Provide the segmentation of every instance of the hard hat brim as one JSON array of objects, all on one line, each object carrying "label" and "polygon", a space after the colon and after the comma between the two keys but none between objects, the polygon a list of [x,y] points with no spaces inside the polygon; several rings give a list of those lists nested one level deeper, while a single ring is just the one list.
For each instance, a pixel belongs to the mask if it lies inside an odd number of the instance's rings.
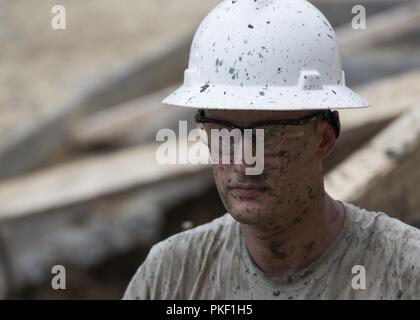
[{"label": "hard hat brim", "polygon": [[279,87],[263,87],[213,86],[209,85],[199,86],[184,86],[179,88],[162,101],[164,104],[201,109],[251,110],[276,110],[281,111],[304,110],[348,109],[369,107],[369,103],[359,95],[347,87],[342,85],[332,86],[324,86],[322,90],[303,90],[299,86]]}]

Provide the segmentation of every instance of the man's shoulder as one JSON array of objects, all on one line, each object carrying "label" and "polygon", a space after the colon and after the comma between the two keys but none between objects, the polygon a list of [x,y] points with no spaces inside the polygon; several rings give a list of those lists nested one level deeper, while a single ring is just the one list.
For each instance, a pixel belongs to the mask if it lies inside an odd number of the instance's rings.
[{"label": "man's shoulder", "polygon": [[154,245],[150,251],[146,259],[138,269],[128,286],[124,299],[177,299],[181,297],[188,297],[190,292],[193,290],[196,280],[200,275],[204,276],[208,269],[210,263],[216,263],[218,254],[234,246],[234,241],[231,241],[236,235],[237,228],[234,220],[230,215],[226,214],[210,222],[189,230],[178,233]]},{"label": "man's shoulder", "polygon": [[[420,298],[420,279],[418,275],[420,268],[420,230],[390,216],[383,212],[369,211],[347,203],[348,211],[352,221],[349,234],[349,240],[354,244],[357,249],[357,260],[366,263],[366,268],[370,270],[375,269],[374,273],[377,277],[378,281],[386,281],[387,287],[392,289],[405,299]],[[392,284],[395,279],[394,286]]]},{"label": "man's shoulder", "polygon": [[[411,281],[420,268],[420,230],[386,214],[383,212],[369,211],[347,203],[353,224],[350,230],[349,234],[358,245],[359,251],[359,256],[363,255],[374,263],[380,265],[381,263],[391,265],[404,276]],[[376,260],[380,259],[380,263]]]},{"label": "man's shoulder", "polygon": [[347,213],[349,214],[351,222],[353,226],[352,230],[358,234],[362,238],[367,237],[375,239],[375,240],[397,244],[404,244],[420,248],[420,230],[388,215],[388,214],[381,211],[370,211],[367,209],[362,208],[350,203],[344,203],[347,209]]},{"label": "man's shoulder", "polygon": [[209,250],[213,250],[218,247],[224,244],[233,236],[236,230],[235,227],[235,220],[228,214],[224,214],[224,215],[205,224],[199,226],[176,234],[154,245],[151,251],[151,254],[169,257],[178,256],[186,256],[187,251],[190,256],[192,252],[198,253],[208,253]]}]

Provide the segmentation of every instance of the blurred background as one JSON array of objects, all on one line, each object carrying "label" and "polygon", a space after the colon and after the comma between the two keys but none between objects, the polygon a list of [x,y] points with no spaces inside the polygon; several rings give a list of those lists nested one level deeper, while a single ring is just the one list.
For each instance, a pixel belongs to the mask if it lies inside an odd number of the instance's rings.
[{"label": "blurred background", "polygon": [[[0,299],[120,299],[130,279],[154,243],[182,230],[207,222],[224,213],[208,166],[179,165],[161,166],[155,162],[156,131],[161,128],[176,128],[179,120],[192,120],[193,111],[163,106],[160,101],[182,81],[192,37],[201,20],[220,0],[0,0]],[[372,109],[340,112],[343,132],[335,151],[325,164],[326,190],[337,198],[376,211],[383,211],[415,226],[420,227],[420,96],[420,0],[312,0],[333,25],[339,38],[348,85],[370,101]],[[364,5],[367,15],[367,30],[354,30],[351,26],[354,5]],[[54,290],[51,286],[53,265],[63,265],[66,269],[66,290]],[[66,30],[53,30],[51,7],[58,4],[66,8]]]}]

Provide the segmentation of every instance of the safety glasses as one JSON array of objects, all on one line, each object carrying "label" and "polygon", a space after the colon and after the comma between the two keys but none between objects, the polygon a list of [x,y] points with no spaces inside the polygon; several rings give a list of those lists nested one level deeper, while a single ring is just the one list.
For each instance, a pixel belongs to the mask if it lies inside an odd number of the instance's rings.
[{"label": "safety glasses", "polygon": [[327,113],[331,111],[323,111],[312,114],[304,117],[292,119],[283,119],[279,120],[265,121],[257,122],[250,126],[245,127],[234,124],[228,121],[222,120],[206,117],[203,110],[199,110],[195,116],[195,120],[197,124],[207,125],[224,128],[229,129],[227,130],[239,129],[242,131],[246,129],[252,129],[250,130],[259,129],[264,129],[268,127],[277,126],[301,126],[320,119],[324,119],[328,120]]}]

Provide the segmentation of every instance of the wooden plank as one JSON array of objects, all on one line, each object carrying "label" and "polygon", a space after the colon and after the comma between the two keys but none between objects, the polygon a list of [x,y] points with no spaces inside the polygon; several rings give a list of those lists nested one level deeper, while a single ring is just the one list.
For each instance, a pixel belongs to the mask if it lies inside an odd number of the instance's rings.
[{"label": "wooden plank", "polygon": [[350,156],[354,151],[360,148],[376,134],[382,130],[391,122],[420,100],[420,70],[415,70],[396,76],[376,81],[355,89],[359,93],[368,100],[371,104],[370,108],[355,110],[341,110],[339,112],[342,125],[342,133],[336,145],[333,154],[325,160],[325,169],[327,173]]},{"label": "wooden plank", "polygon": [[353,30],[351,23],[347,24],[336,30],[342,52],[344,56],[359,52],[364,49],[371,47],[384,42],[394,40],[406,34],[420,29],[420,2],[414,2],[399,6],[393,9],[370,16],[367,17],[367,28],[364,30]]},{"label": "wooden plank", "polygon": [[176,88],[170,87],[144,97],[94,113],[74,123],[70,130],[70,138],[73,144],[79,148],[87,148],[98,145],[135,143],[139,144],[143,143],[147,143],[155,141],[157,131],[162,128],[170,128],[174,129],[179,120],[185,120],[189,121],[190,127],[193,123],[193,116],[195,112],[193,109],[179,108],[173,108],[165,106],[160,102]]},{"label": "wooden plank", "polygon": [[0,140],[0,179],[9,178],[36,168],[53,154],[58,153],[69,147],[68,126],[78,121],[86,115],[123,101],[149,93],[171,83],[172,79],[182,74],[183,67],[179,62],[179,54],[186,56],[188,52],[178,53],[179,47],[179,42],[183,43],[188,40],[173,39],[173,42],[168,42],[155,49],[152,55],[144,60],[127,62],[125,66],[111,71],[105,76],[101,74],[92,80],[62,103],[57,104],[53,110],[29,118],[23,121],[18,119],[10,129],[3,136],[8,138]]},{"label": "wooden plank", "polygon": [[[0,188],[0,199],[3,203],[0,213],[0,237],[4,249],[0,257],[0,281],[7,280],[4,286],[5,290],[17,290],[28,285],[33,285],[46,280],[54,264],[72,265],[83,268],[96,265],[112,255],[124,252],[134,247],[147,248],[160,239],[165,212],[176,205],[198,196],[212,186],[213,181],[211,173],[206,165],[160,165],[155,161],[156,143],[151,145],[131,147],[122,151],[75,161],[1,183]],[[2,271],[1,266],[8,266]]]},{"label": "wooden plank", "polygon": [[96,156],[66,164],[17,178],[0,184],[0,201],[2,205],[0,212],[0,220],[15,218],[21,216],[49,210],[54,208],[72,205],[139,186],[145,186],[169,179],[206,170],[206,166],[198,165],[161,165],[156,162],[155,156],[157,145],[153,145],[132,147],[109,155]]},{"label": "wooden plank", "polygon": [[341,110],[340,114],[344,130],[349,130],[355,128],[374,122],[379,122],[390,119],[394,119],[414,105],[420,98],[420,70],[413,70],[404,73],[369,83],[360,87],[354,89],[367,100],[371,104],[370,108],[356,110]]},{"label": "wooden plank", "polygon": [[[68,147],[67,125],[73,121],[77,121],[86,114],[147,94],[179,81],[187,64],[188,48],[187,44],[191,42],[193,31],[207,11],[217,4],[217,0],[206,0],[197,5],[191,5],[196,0],[182,0],[174,4],[169,3],[162,7],[152,2],[131,4],[126,0],[116,3],[110,0],[93,2],[85,5],[78,4],[73,1],[66,1],[66,8],[72,12],[73,28],[67,28],[65,38],[50,28],[39,14],[51,11],[54,1],[49,0],[36,6],[38,10],[32,10],[34,6],[28,2],[17,5],[6,5],[4,25],[1,33],[3,58],[0,62],[0,80],[3,90],[0,96],[0,101],[4,107],[0,111],[0,179],[12,177],[40,167],[50,158]],[[98,24],[81,32],[80,26],[94,19]],[[162,19],[150,29],[157,11]],[[25,18],[30,11],[34,19]],[[107,41],[103,41],[104,34],[108,34]],[[20,34],[19,40],[14,36],[16,32]],[[137,10],[127,10],[134,6]],[[125,23],[115,23],[120,20]]]},{"label": "wooden plank", "polygon": [[0,296],[23,287],[45,281],[51,270],[51,265],[58,264],[78,266],[83,268],[96,265],[110,256],[124,252],[136,246],[147,248],[159,240],[165,211],[187,200],[198,196],[211,186],[213,179],[207,166],[194,165],[160,165],[155,161],[156,144],[143,146],[138,146],[110,154],[96,156],[51,168],[4,182],[0,184],[0,200],[4,204],[0,210],[0,238],[3,249],[0,256],[0,282],[5,281],[3,288],[8,292],[0,292]]},{"label": "wooden plank", "polygon": [[402,160],[412,155],[416,148],[420,147],[420,105],[415,105],[396,120],[362,148],[354,153],[345,161],[337,166],[337,168],[327,175],[325,181],[326,190],[335,198],[347,201],[353,202],[358,200],[372,188],[382,182],[384,178],[397,168]]},{"label": "wooden plank", "polygon": [[[116,191],[111,195],[101,196],[82,202],[76,202],[69,204],[65,207],[54,207],[34,215],[22,215],[17,218],[4,221],[0,224],[0,233],[2,237],[5,254],[0,257],[0,267],[3,262],[8,268],[0,271],[0,278],[5,280],[4,288],[6,293],[49,280],[51,273],[51,266],[55,264],[85,268],[100,264],[108,258],[135,248],[148,251],[150,246],[161,240],[163,226],[166,222],[166,212],[176,206],[186,201],[202,196],[212,184],[213,179],[210,170],[181,176],[162,181],[158,184],[149,185],[145,187],[140,185],[129,190]],[[54,198],[52,194],[45,195]]]},{"label": "wooden plank", "polygon": [[420,228],[420,191],[419,187],[420,175],[420,148],[416,148],[410,155],[401,160],[396,168],[368,190],[357,200],[357,204],[365,208],[370,208],[379,211],[385,212]]}]

